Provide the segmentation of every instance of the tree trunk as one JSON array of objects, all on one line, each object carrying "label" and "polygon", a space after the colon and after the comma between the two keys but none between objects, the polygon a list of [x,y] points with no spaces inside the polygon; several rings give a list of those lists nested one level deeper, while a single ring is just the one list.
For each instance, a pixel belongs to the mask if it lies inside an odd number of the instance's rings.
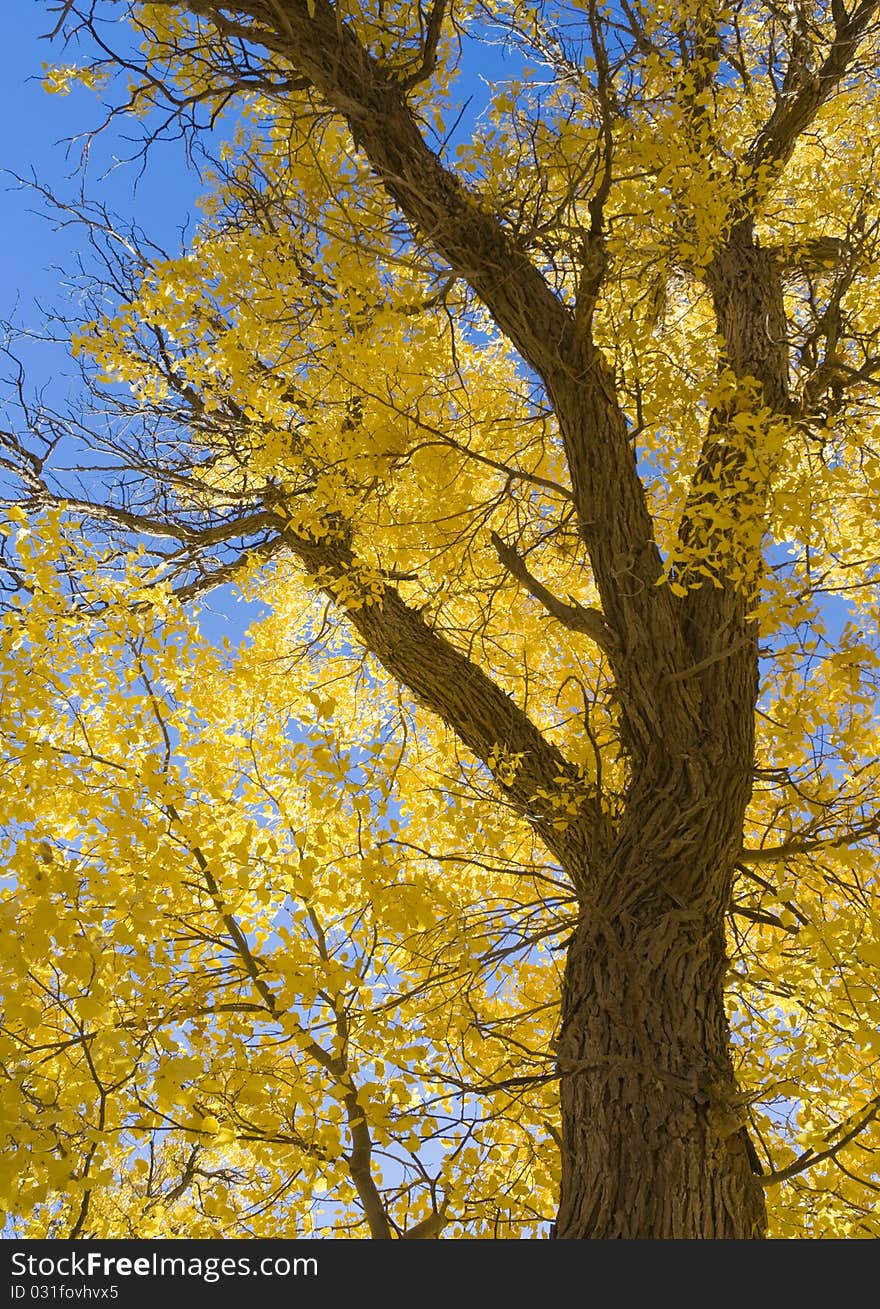
[{"label": "tree trunk", "polygon": [[621,832],[592,903],[586,906],[568,952],[558,1055],[563,1125],[562,1191],[555,1236],[570,1239],[634,1239],[755,1238],[765,1235],[765,1209],[757,1159],[746,1131],[730,1055],[730,1034],[724,1007],[725,952],[724,917],[745,798],[742,784],[705,784],[687,766],[661,777],[655,760],[635,782]]}]

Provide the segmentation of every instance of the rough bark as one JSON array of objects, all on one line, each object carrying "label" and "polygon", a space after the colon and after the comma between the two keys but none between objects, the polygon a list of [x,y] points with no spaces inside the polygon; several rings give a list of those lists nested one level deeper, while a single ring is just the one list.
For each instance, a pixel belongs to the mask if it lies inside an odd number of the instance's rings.
[{"label": "rough bark", "polygon": [[558,1053],[563,1124],[562,1187],[556,1235],[561,1238],[755,1238],[765,1234],[763,1191],[740,1107],[724,1006],[725,953],[724,916],[750,782],[742,770],[704,771],[693,761],[656,754],[644,764],[630,794],[627,813],[601,879],[569,947],[564,989],[562,1029]]},{"label": "rough bark", "polygon": [[[634,920],[606,925],[596,916],[584,920],[569,950],[564,999],[564,1034],[560,1059],[563,1136],[561,1200],[555,1233],[559,1238],[593,1239],[759,1238],[766,1229],[763,1189],[753,1167],[754,1156],[740,1112],[723,1003],[725,960],[722,927],[708,932],[701,914],[692,921],[648,901]],[[615,862],[614,873],[630,873]]]}]

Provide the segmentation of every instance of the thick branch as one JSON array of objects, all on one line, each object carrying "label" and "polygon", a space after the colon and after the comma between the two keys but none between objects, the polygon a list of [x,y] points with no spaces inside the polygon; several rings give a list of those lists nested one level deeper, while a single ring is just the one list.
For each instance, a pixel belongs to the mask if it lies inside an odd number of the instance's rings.
[{"label": "thick branch", "polygon": [[428,18],[422,55],[418,68],[404,79],[403,84],[406,89],[412,89],[431,77],[436,68],[439,42],[448,7],[447,0],[433,0]]},{"label": "thick branch", "polygon": [[755,139],[746,156],[746,162],[755,173],[761,165],[783,166],[792,155],[798,139],[810,125],[821,107],[831,96],[852,64],[862,42],[880,11],[880,0],[862,0],[848,17],[841,5],[837,14],[834,37],[829,52],[818,71],[814,73],[803,67],[790,70],[793,76],[785,80],[795,82],[797,89],[783,90],[770,117]]},{"label": "thick branch", "polygon": [[254,546],[249,547],[233,560],[201,573],[191,581],[173,589],[174,596],[180,603],[185,603],[231,582],[235,582],[241,573],[259,563],[265,562],[281,551],[284,546],[282,538],[275,536]]},{"label": "thick branch", "polygon": [[[809,68],[809,47],[802,30],[793,34],[785,80],[773,112],[744,156],[743,165],[753,181],[731,210],[729,231],[706,270],[705,280],[711,292],[727,363],[740,381],[758,380],[761,392],[759,402],[780,417],[793,413],[789,385],[789,334],[783,294],[782,267],[774,250],[762,249],[755,237],[751,209],[759,187],[788,162],[798,141],[845,76],[880,10],[880,0],[863,0],[848,15],[842,4],[834,6],[835,34],[827,55],[817,73]],[[745,497],[740,492],[748,455],[728,440],[731,412],[714,412],[693,482],[693,490],[682,527],[682,539],[687,546],[695,520],[718,503],[728,518],[761,520],[766,485],[754,485]],[[728,597],[694,594],[687,607],[698,650],[731,615],[722,613]],[[738,563],[732,552],[726,562],[735,577]],[[753,679],[750,672],[739,683],[746,690]],[[723,578],[722,591],[734,589]],[[741,614],[735,624],[742,627]]]},{"label": "thick branch", "polygon": [[[419,612],[407,605],[396,590],[385,584],[380,599],[344,606],[347,617],[366,645],[388,671],[449,726],[472,753],[492,769],[498,783],[515,809],[529,821],[548,849],[572,877],[582,884],[586,865],[600,856],[594,844],[603,845],[610,838],[594,794],[588,793],[579,775],[513,700],[461,652],[429,627]],[[325,538],[316,542],[286,530],[285,541],[314,580],[335,600],[334,583],[351,574],[357,561],[347,544]],[[581,797],[580,811],[562,826],[561,807],[552,801],[571,788]]]}]

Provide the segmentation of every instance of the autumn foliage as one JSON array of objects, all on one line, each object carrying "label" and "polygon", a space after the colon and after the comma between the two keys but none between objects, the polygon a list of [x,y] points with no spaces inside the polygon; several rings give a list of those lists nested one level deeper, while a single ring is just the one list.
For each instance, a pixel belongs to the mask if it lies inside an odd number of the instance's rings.
[{"label": "autumn foliage", "polygon": [[[877,717],[880,640],[877,3],[669,3],[248,0],[138,3],[68,0],[50,7],[66,39],[49,89],[85,81],[149,133],[161,114],[209,152],[201,219],[184,250],[164,252],[88,203],[78,213],[93,251],[83,319],[69,334],[87,401],[61,414],[16,388],[2,443],[4,598],[0,639],[3,840],[0,1196],[14,1234],[57,1237],[330,1235],[342,1238],[612,1236],[877,1237],[880,1133],[880,740]],[[210,618],[215,591],[250,602],[247,631],[221,641]]]}]

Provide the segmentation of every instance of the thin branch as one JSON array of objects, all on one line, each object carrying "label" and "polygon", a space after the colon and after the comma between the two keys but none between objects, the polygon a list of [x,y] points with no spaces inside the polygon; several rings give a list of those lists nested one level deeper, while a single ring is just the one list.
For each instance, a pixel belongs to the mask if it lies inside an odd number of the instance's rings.
[{"label": "thin branch", "polygon": [[790,841],[779,845],[753,849],[743,849],[738,857],[740,862],[746,865],[759,865],[765,863],[783,862],[793,857],[813,854],[825,850],[843,848],[853,845],[867,837],[879,835],[880,831],[880,811],[869,820],[838,836],[811,840]]},{"label": "thin branch", "polygon": [[494,530],[491,534],[491,540],[500,561],[506,570],[546,609],[549,614],[571,630],[581,632],[589,637],[611,658],[619,653],[619,646],[601,611],[591,607],[584,607],[576,601],[566,604],[553,595],[528,569],[524,560],[512,545],[506,543]]},{"label": "thin branch", "polygon": [[784,1182],[814,1166],[828,1159],[833,1159],[880,1115],[880,1094],[860,1110],[846,1119],[826,1136],[829,1141],[840,1134],[840,1139],[821,1150],[816,1150],[811,1147],[804,1151],[787,1167],[764,1175],[761,1179],[763,1186],[771,1186]]}]

